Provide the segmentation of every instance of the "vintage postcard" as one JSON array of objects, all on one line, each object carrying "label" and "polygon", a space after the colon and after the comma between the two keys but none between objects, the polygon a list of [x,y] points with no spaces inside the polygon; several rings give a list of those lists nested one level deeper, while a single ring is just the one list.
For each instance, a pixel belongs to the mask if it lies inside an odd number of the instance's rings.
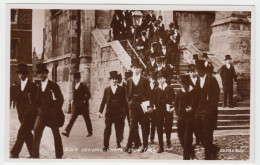
[{"label": "vintage postcard", "polygon": [[188,161],[190,162],[219,161],[254,162],[255,144],[254,133],[254,70],[255,10],[253,6],[148,5],[142,5],[36,4],[6,4],[6,37],[7,49],[6,53],[8,70],[7,75],[8,84],[7,88],[5,116],[5,161],[19,163],[55,162],[62,163],[70,162],[77,163],[86,162],[90,163],[137,162],[163,162],[167,163]]}]

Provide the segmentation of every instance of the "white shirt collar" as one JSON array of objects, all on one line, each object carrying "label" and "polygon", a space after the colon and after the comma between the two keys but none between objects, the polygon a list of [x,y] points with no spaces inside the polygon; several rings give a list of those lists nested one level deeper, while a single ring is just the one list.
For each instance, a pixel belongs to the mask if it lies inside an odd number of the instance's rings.
[{"label": "white shirt collar", "polygon": [[204,64],[206,65],[204,66],[208,66],[208,61],[206,60]]},{"label": "white shirt collar", "polygon": [[164,66],[158,66],[158,71],[160,71],[163,67]]},{"label": "white shirt collar", "polygon": [[153,61],[151,61],[151,65],[154,66],[155,62],[155,60]]},{"label": "white shirt collar", "polygon": [[116,91],[116,90],[118,86],[116,84],[115,86],[111,85],[111,88],[114,95]]},{"label": "white shirt collar", "polygon": [[41,81],[41,87],[43,92],[44,92],[47,86],[48,82],[48,78],[47,78],[43,81]]},{"label": "white shirt collar", "polygon": [[141,76],[141,74],[140,74],[137,76],[133,74],[132,79],[133,77],[133,81],[135,84],[136,86],[138,84]]},{"label": "white shirt collar", "polygon": [[193,90],[193,88],[190,84],[189,87],[188,91],[184,91],[186,90],[183,88],[181,88],[182,92],[185,92],[183,93],[188,92],[189,92]]},{"label": "white shirt collar", "polygon": [[166,49],[162,49],[163,53],[165,54],[166,53]]},{"label": "white shirt collar", "polygon": [[206,74],[202,77],[200,77],[200,87],[203,88],[205,83],[205,80],[207,75]]},{"label": "white shirt collar", "polygon": [[150,88],[153,89],[155,85],[154,82],[150,82]]},{"label": "white shirt collar", "polygon": [[167,88],[167,83],[165,82],[162,86],[160,83],[159,87],[161,90],[165,90],[166,86]]},{"label": "white shirt collar", "polygon": [[192,76],[190,76],[193,83],[195,85],[197,80],[197,76],[196,75],[194,79]]},{"label": "white shirt collar", "polygon": [[22,79],[21,82],[21,91],[23,91],[28,81],[28,78],[27,78],[23,81]]},{"label": "white shirt collar", "polygon": [[78,89],[80,85],[80,82],[79,82],[75,84],[75,89]]}]

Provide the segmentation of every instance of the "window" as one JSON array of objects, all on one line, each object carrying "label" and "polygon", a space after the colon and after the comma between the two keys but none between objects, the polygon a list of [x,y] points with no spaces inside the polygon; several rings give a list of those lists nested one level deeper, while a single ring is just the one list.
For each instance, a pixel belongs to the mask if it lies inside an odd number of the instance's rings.
[{"label": "window", "polygon": [[13,60],[17,60],[18,54],[18,49],[19,39],[11,39],[11,52],[10,59]]},{"label": "window", "polygon": [[18,10],[16,9],[11,9],[11,24],[17,24]]}]

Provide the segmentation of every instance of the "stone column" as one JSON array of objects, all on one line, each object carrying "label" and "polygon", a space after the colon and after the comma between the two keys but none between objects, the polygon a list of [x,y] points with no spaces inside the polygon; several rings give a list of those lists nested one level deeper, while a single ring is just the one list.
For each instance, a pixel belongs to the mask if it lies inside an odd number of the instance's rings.
[{"label": "stone column", "polygon": [[215,20],[212,25],[212,34],[210,38],[210,46],[209,44],[210,51],[222,59],[224,59],[225,55],[230,54],[233,60],[233,64],[235,65],[236,72],[243,77],[250,77],[250,68],[247,66],[250,66],[250,62],[251,50],[250,51],[251,43],[251,21],[250,23],[251,14],[250,12],[234,11],[217,11],[216,13]]}]

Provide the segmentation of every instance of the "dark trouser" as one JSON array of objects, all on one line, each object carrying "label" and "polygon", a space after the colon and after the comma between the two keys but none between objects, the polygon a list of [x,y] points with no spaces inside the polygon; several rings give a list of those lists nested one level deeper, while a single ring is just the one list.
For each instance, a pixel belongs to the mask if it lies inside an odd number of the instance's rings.
[{"label": "dark trouser", "polygon": [[210,117],[203,114],[201,115],[195,115],[195,130],[196,130],[198,134],[200,139],[201,139],[202,145],[205,149],[205,160],[210,160],[212,154],[216,148],[216,147],[213,143],[213,133],[214,129],[212,125],[213,120],[212,122],[210,118]]},{"label": "dark trouser", "polygon": [[150,113],[150,141],[153,141],[155,137],[155,133],[156,121],[156,114],[154,111],[151,115]]},{"label": "dark trouser", "polygon": [[131,108],[129,109],[130,121],[130,126],[129,135],[128,139],[127,148],[131,148],[133,142],[137,142],[138,138],[138,121],[141,125],[142,129],[143,145],[143,149],[144,148],[148,147],[149,127],[150,123],[149,120],[149,116],[146,114],[144,114],[142,109],[140,105],[138,103],[135,108]]},{"label": "dark trouser", "polygon": [[[44,129],[47,124],[45,119],[43,117],[39,116],[37,116],[36,121],[34,127],[33,145],[33,158],[39,158],[39,149],[42,136]],[[54,125],[50,127],[52,131],[54,138],[54,142],[55,148],[56,158],[61,158],[63,154],[63,147],[61,138],[59,130],[59,127],[55,125]]]},{"label": "dark trouser", "polygon": [[[33,152],[33,136],[31,132],[32,128],[34,124],[34,122],[33,115],[28,118],[24,118],[22,114],[20,112],[19,117],[20,115],[19,120],[21,124],[19,129],[18,132],[16,141],[11,151],[11,153],[14,157],[18,157],[24,143],[25,142],[29,152],[30,156],[32,156]],[[20,107],[18,111],[21,111]]]},{"label": "dark trouser", "polygon": [[[90,135],[92,132],[92,126],[90,117],[89,113],[87,113],[83,115],[83,117],[85,121],[88,132]],[[74,123],[79,115],[78,113],[73,113],[69,123],[65,130],[68,132],[70,132],[72,128]]]},{"label": "dark trouser", "polygon": [[168,113],[170,112],[162,111],[164,112],[159,112],[157,116],[158,117],[157,120],[157,130],[159,142],[159,146],[162,150],[163,148],[163,128],[165,128],[165,129],[167,144],[170,144],[171,143],[170,139],[171,141],[171,135],[173,123],[173,113]]},{"label": "dark trouser", "polygon": [[229,96],[229,106],[233,105],[233,82],[231,82],[229,83],[223,84],[224,96],[224,104],[226,107],[227,103],[227,99]]},{"label": "dark trouser", "polygon": [[111,133],[112,124],[114,123],[116,135],[116,138],[117,146],[120,146],[121,139],[122,137],[122,132],[121,134],[122,129],[123,119],[119,118],[110,117],[106,117],[105,121],[104,138],[104,147],[107,148],[109,147],[109,141]]},{"label": "dark trouser", "polygon": [[194,152],[192,144],[193,138],[193,124],[194,126],[193,119],[191,118],[189,118],[185,117],[187,118],[179,119],[177,123],[177,128],[178,136],[182,146],[183,150],[183,160],[190,160],[191,158],[192,153]]}]

